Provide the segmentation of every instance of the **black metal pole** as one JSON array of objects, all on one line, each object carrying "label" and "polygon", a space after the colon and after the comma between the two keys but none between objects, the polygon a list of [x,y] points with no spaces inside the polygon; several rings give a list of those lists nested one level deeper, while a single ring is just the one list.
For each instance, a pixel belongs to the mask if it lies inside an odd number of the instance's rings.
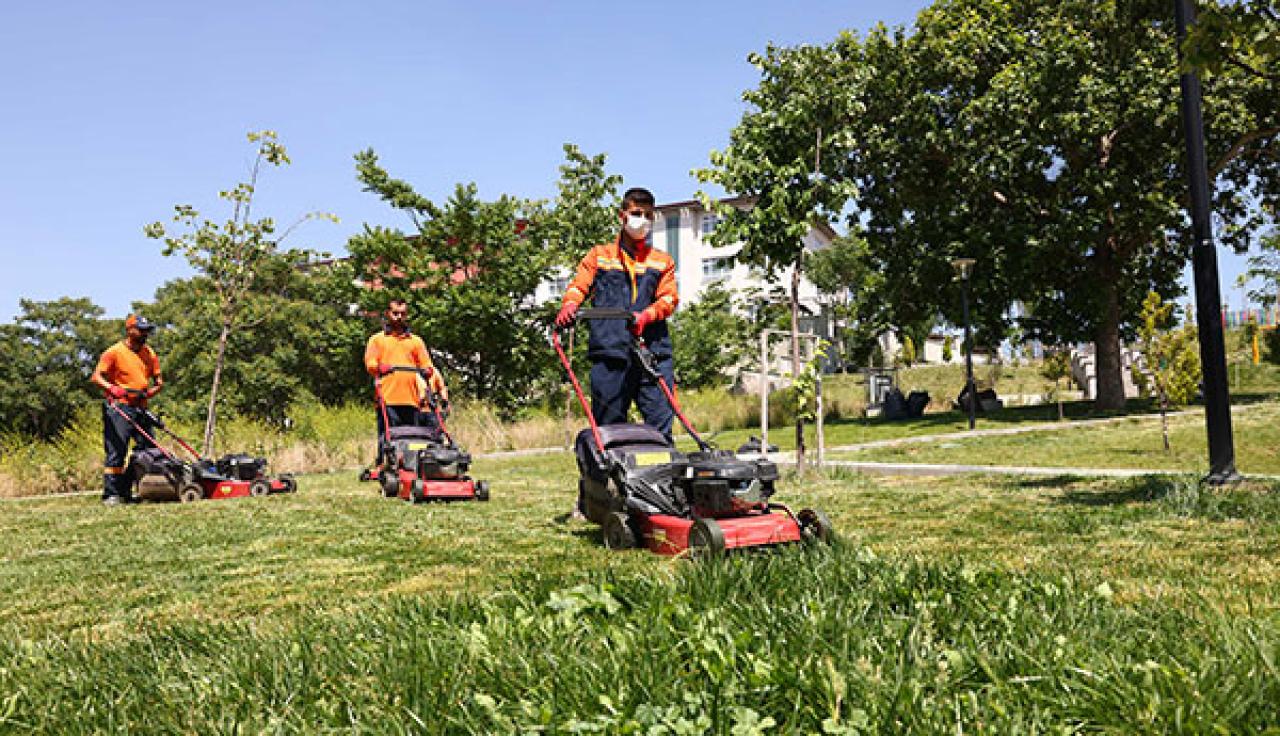
[{"label": "black metal pole", "polygon": [[[1218,269],[1210,216],[1210,193],[1205,150],[1201,84],[1196,73],[1188,71],[1181,74],[1181,109],[1187,149],[1187,170],[1190,188],[1193,249],[1192,257],[1209,451],[1210,469],[1206,481],[1212,484],[1222,484],[1241,480],[1235,466],[1229,391],[1222,320]],[[1182,41],[1186,38],[1188,26],[1195,22],[1195,11],[1191,0],[1175,0],[1175,7],[1180,59]]]},{"label": "black metal pole", "polygon": [[962,279],[962,308],[964,324],[966,367],[966,391],[968,398],[967,404],[968,414],[968,427],[971,431],[975,429],[976,419],[976,393],[973,376],[972,353],[973,348],[971,334],[968,298],[968,278],[966,274]]}]

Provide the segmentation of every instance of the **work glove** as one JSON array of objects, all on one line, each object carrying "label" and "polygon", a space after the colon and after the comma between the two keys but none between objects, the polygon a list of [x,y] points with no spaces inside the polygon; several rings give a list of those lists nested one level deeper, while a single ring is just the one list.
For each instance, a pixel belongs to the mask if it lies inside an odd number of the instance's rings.
[{"label": "work glove", "polygon": [[574,323],[580,304],[572,302],[566,302],[560,310],[555,319],[555,326],[561,328],[567,328]]},{"label": "work glove", "polygon": [[392,372],[392,366],[388,364],[384,363],[379,363],[377,368],[379,376],[385,376]]},{"label": "work glove", "polygon": [[631,326],[629,328],[631,333],[636,336],[641,336],[645,328],[654,321],[652,314],[647,309],[636,314]]},{"label": "work glove", "polygon": [[107,390],[108,395],[113,399],[119,401],[124,399],[127,395],[127,391],[123,386],[115,385],[111,385]]}]

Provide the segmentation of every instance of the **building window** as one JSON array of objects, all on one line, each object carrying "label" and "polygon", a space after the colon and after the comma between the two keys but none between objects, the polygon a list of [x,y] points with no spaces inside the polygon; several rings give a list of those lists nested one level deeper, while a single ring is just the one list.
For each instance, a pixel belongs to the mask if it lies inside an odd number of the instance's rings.
[{"label": "building window", "polygon": [[552,279],[550,284],[550,288],[552,296],[562,296],[566,291],[572,277],[565,276]]},{"label": "building window", "polygon": [[704,215],[701,220],[700,227],[700,231],[703,236],[710,235],[723,220],[722,217],[715,215]]},{"label": "building window", "polygon": [[734,263],[734,257],[717,257],[713,258],[702,259],[703,283],[712,283],[726,280],[730,275],[733,269]]}]

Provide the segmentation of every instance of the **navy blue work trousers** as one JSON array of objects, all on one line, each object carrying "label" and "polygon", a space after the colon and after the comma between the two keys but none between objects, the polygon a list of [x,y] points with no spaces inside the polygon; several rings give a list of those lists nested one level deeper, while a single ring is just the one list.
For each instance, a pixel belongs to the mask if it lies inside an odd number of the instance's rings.
[{"label": "navy blue work trousers", "polygon": [[[642,415],[646,424],[657,429],[670,440],[674,412],[654,377],[647,373],[633,355],[625,359],[602,358],[594,360],[590,373],[592,412],[598,425],[625,423],[633,401]],[[675,387],[672,358],[668,356],[654,356],[658,372],[673,391]]]}]

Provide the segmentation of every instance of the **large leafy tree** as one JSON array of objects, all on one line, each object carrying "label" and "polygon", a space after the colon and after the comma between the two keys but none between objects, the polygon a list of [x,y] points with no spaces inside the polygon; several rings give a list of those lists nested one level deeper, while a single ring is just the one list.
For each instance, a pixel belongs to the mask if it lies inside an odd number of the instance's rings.
[{"label": "large leafy tree", "polygon": [[1258,252],[1249,258],[1247,270],[1245,274],[1247,281],[1255,280],[1259,283],[1256,288],[1250,291],[1250,297],[1266,308],[1280,303],[1280,232],[1274,232],[1261,239]]},{"label": "large leafy tree", "polygon": [[[313,398],[329,405],[366,397],[361,358],[368,330],[367,321],[349,309],[357,298],[350,264],[338,261],[291,271],[277,289],[272,309],[261,314],[250,329],[235,330],[228,336],[221,379],[224,408],[235,414],[276,423],[284,422],[293,404]],[[221,327],[220,314],[207,297],[211,289],[206,277],[170,281],[157,291],[154,303],[145,307],[148,315],[165,326],[154,338],[167,374],[166,407],[181,414],[197,414],[216,367],[210,345],[216,344]]]},{"label": "large leafy tree", "polygon": [[[719,247],[742,243],[736,259],[759,268],[772,279],[790,271],[790,285],[792,375],[799,376],[801,370],[798,345],[799,289],[806,249],[805,238],[816,220],[833,221],[853,191],[847,179],[832,178],[852,139],[848,123],[855,101],[850,88],[830,86],[830,69],[836,65],[838,49],[815,46],[784,48],[771,46],[762,54],[752,54],[748,59],[761,73],[760,86],[743,94],[748,110],[731,133],[727,150],[711,152],[710,167],[693,172],[700,180],[745,198],[743,207],[736,203],[714,203],[704,194],[704,204],[725,217],[710,238]],[[797,464],[803,468],[805,447],[802,417],[796,423]]]},{"label": "large leafy tree", "polygon": [[369,288],[362,292],[361,302],[369,312],[381,311],[393,295],[409,301],[412,321],[451,380],[467,394],[489,400],[508,414],[544,394],[553,374],[545,337],[546,308],[532,302],[536,287],[569,259],[559,241],[545,240],[540,230],[544,208],[537,203],[506,195],[490,202],[480,198],[475,184],[458,185],[445,203],[439,204],[416,192],[410,183],[391,177],[371,149],[356,155],[358,180],[369,190],[408,216],[415,230],[407,233],[398,229],[368,228],[348,243],[353,266]]},{"label": "large leafy tree", "polygon": [[161,222],[150,223],[144,230],[147,236],[164,242],[164,255],[180,253],[203,278],[202,302],[217,318],[217,335],[208,346],[213,355],[213,367],[207,404],[203,451],[207,455],[212,454],[220,386],[227,361],[227,348],[233,332],[251,330],[262,324],[276,309],[275,301],[296,270],[312,259],[312,252],[304,249],[286,249],[283,245],[295,228],[308,220],[320,218],[336,221],[336,216],[321,212],[308,213],[280,232],[273,217],[254,217],[254,207],[260,175],[264,166],[281,167],[291,163],[287,152],[274,131],[250,132],[247,139],[257,147],[247,180],[218,195],[231,206],[231,218],[221,222],[205,218],[191,205],[176,205],[173,220],[178,230],[174,233]]},{"label": "large leafy tree", "polygon": [[103,310],[87,298],[64,298],[53,301],[20,300],[21,311],[12,324],[0,325],[0,349],[5,357],[0,363],[0,417],[4,418],[0,432],[15,432],[47,439],[63,429],[79,408],[92,402],[97,395],[88,380],[99,356],[112,343],[124,335],[120,320],[103,320]]},{"label": "large leafy tree", "polygon": [[[1009,304],[1020,299],[1028,308],[1026,334],[1053,342],[1091,340],[1098,346],[1098,405],[1114,408],[1124,402],[1119,343],[1130,335],[1146,294],[1174,295],[1189,251],[1176,50],[1171,4],[1161,0],[942,0],[919,14],[914,30],[877,28],[863,42],[846,35],[834,44],[844,67],[832,70],[829,84],[855,87],[864,108],[851,124],[859,137],[855,153],[844,159],[842,175],[859,186],[859,203],[876,267],[885,277],[884,301],[900,324],[934,311],[957,317],[954,294],[936,287],[948,281],[950,258],[962,255],[978,259],[973,288],[978,323],[989,336],[1003,334]],[[1225,242],[1242,247],[1275,210],[1255,205],[1273,201],[1280,178],[1280,156],[1276,156],[1280,98],[1272,81],[1226,64],[1206,81],[1206,113],[1216,210]]]}]

